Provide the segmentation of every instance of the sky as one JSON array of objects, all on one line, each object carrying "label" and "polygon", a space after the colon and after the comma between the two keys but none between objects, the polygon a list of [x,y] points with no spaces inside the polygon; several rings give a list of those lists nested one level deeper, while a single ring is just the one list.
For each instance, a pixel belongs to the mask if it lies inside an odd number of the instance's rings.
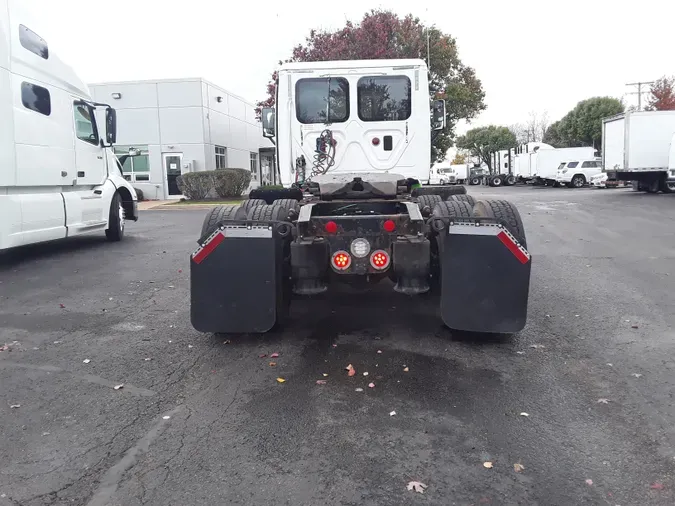
[{"label": "sky", "polygon": [[19,0],[33,5],[41,23],[39,35],[88,83],[166,78],[203,77],[252,102],[265,98],[265,86],[278,61],[287,58],[296,44],[303,42],[311,28],[330,30],[342,27],[346,20],[358,21],[368,9],[387,8],[403,16],[410,13],[456,38],[462,62],[474,68],[485,89],[487,109],[470,126],[493,124],[509,125],[526,121],[531,111],[548,114],[551,121],[559,119],[584,98],[603,95],[625,98],[627,105],[636,103],[635,89],[624,84],[675,74],[675,0],[618,1],[600,0],[570,0],[552,3],[541,0],[484,1],[389,0],[386,4],[364,0],[303,1],[289,2],[261,0],[230,1],[206,0],[117,0],[103,3],[89,0]]}]

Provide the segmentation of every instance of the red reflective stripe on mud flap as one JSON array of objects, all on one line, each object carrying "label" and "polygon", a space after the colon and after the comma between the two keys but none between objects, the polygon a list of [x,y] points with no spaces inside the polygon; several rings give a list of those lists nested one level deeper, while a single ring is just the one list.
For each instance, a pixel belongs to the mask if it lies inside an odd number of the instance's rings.
[{"label": "red reflective stripe on mud flap", "polygon": [[522,264],[526,264],[529,260],[529,256],[525,254],[511,238],[510,236],[503,231],[501,231],[497,236],[500,240],[512,253]]},{"label": "red reflective stripe on mud flap", "polygon": [[209,254],[213,252],[218,245],[225,239],[224,235],[221,231],[213,237],[210,241],[203,245],[202,249],[196,253],[193,259],[195,263],[200,264]]}]

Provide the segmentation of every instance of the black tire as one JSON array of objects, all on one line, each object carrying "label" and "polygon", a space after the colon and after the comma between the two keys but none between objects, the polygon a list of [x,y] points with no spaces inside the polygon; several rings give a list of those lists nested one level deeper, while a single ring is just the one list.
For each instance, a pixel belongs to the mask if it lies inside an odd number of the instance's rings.
[{"label": "black tire", "polygon": [[267,205],[266,201],[261,199],[248,199],[243,201],[242,200],[241,206],[247,213],[253,208],[257,206]]},{"label": "black tire", "polygon": [[493,187],[500,187],[503,185],[503,181],[501,177],[502,176],[497,175],[490,177],[489,185]]},{"label": "black tire", "polygon": [[209,237],[217,228],[219,223],[224,221],[239,220],[246,220],[246,212],[240,205],[222,205],[214,208],[206,214],[203,224],[200,237],[200,242]]},{"label": "black tire", "polygon": [[480,185],[481,181],[481,178],[479,177],[473,177],[469,180],[469,184],[472,185]]},{"label": "black tire", "polygon": [[577,174],[572,177],[570,184],[572,188],[582,188],[586,183],[586,179],[584,175],[582,174]]},{"label": "black tire", "polygon": [[505,185],[508,186],[512,186],[516,184],[517,180],[515,176],[513,175],[508,175],[504,180]]},{"label": "black tire", "polygon": [[288,211],[286,208],[274,205],[262,205],[251,208],[248,213],[247,219],[253,221],[288,221]]},{"label": "black tire", "polygon": [[469,205],[473,206],[476,202],[475,198],[471,195],[465,194],[461,194],[463,195],[452,195],[446,200],[454,200],[459,202],[463,201],[469,203]]},{"label": "black tire", "polygon": [[442,198],[438,195],[422,195],[417,198],[419,209],[422,210],[426,207],[430,207],[428,208],[432,211],[437,203],[442,202]]},{"label": "black tire", "polygon": [[444,202],[439,202],[433,209],[432,216],[440,218],[471,218],[473,214],[472,206],[468,202],[464,201],[449,200]]},{"label": "black tire", "polygon": [[299,209],[300,205],[298,201],[294,199],[278,199],[274,201],[273,205],[277,206],[282,207],[290,211],[291,210],[295,210]]},{"label": "black tire", "polygon": [[124,236],[125,220],[125,215],[121,195],[116,192],[112,199],[109,214],[109,228],[104,231],[107,239],[112,242],[117,242],[122,240]]},{"label": "black tire", "polygon": [[465,186],[459,185],[453,185],[455,186],[450,186],[444,190],[444,194],[449,195],[463,195],[467,193],[467,190]]},{"label": "black tire", "polygon": [[511,234],[520,242],[523,247],[527,247],[525,231],[520,214],[515,206],[509,202],[504,200],[482,200],[476,202],[473,208],[473,216],[477,217],[494,219],[506,227]]}]

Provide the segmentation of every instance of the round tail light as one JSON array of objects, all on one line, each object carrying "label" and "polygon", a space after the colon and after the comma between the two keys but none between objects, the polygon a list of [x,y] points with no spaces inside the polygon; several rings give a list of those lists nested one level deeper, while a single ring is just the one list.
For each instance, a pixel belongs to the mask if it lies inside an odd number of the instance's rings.
[{"label": "round tail light", "polygon": [[395,231],[396,229],[396,223],[392,220],[386,220],[383,225],[383,229],[387,232],[390,233]]},{"label": "round tail light", "polygon": [[380,139],[378,137],[374,137],[372,140],[373,147],[374,146],[378,146],[380,143]]},{"label": "round tail light", "polygon": [[377,270],[383,270],[389,267],[391,259],[389,253],[383,250],[377,250],[372,253],[370,258],[370,262],[372,267]]},{"label": "round tail light", "polygon": [[326,223],[324,227],[326,232],[330,234],[334,234],[336,233],[338,228],[336,223],[334,221],[330,221]]},{"label": "round tail light", "polygon": [[339,271],[344,271],[348,269],[351,265],[352,260],[350,255],[345,251],[336,251],[332,256],[332,260],[331,260],[333,268]]}]

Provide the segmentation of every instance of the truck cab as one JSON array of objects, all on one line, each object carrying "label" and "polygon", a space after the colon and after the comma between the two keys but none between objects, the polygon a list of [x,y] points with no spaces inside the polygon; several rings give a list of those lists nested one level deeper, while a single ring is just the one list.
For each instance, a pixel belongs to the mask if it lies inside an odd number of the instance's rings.
[{"label": "truck cab", "polygon": [[0,87],[0,116],[4,120],[0,133],[0,250],[45,241],[54,240],[97,231],[104,232],[110,240],[121,240],[124,234],[125,221],[137,219],[137,196],[132,186],[123,178],[118,160],[110,149],[116,140],[116,114],[113,108],[92,101],[88,88],[40,35],[40,22],[25,9],[25,2],[18,0],[0,0]]}]

